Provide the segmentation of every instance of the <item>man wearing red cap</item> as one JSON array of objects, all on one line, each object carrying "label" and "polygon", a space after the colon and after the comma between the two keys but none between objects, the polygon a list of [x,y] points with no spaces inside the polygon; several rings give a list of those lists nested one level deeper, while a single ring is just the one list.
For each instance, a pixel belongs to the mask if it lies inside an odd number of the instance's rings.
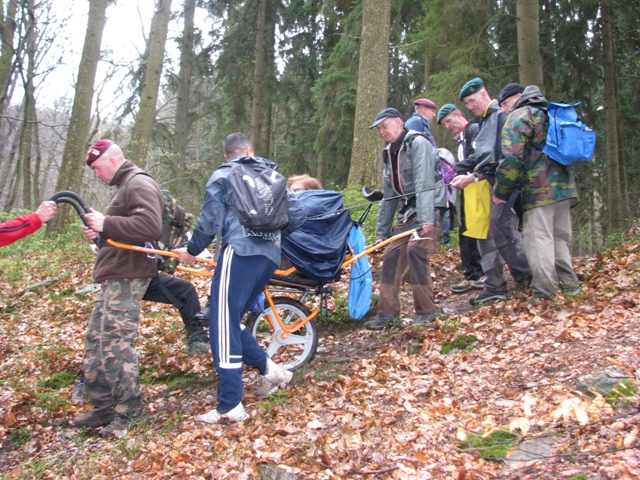
[{"label": "man wearing red cap", "polygon": [[[83,373],[86,380],[86,390],[91,399],[93,411],[75,419],[75,424],[83,427],[100,428],[100,435],[123,437],[132,421],[142,418],[146,414],[139,385],[138,363],[134,345],[137,336],[141,300],[152,278],[157,276],[157,262],[143,253],[112,247],[107,244],[99,249],[94,267],[94,281],[101,283],[102,288],[93,308],[86,334]],[[120,147],[110,140],[103,139],[93,144],[87,152],[86,163],[94,171],[94,176],[106,184],[117,188],[104,214],[96,211],[86,214],[87,227],[82,227],[90,241],[99,238],[134,244],[142,244],[153,241],[160,237],[162,229],[163,198],[158,186],[152,178],[126,159]]]},{"label": "man wearing red cap", "polygon": [[436,118],[437,107],[436,103],[426,98],[418,98],[414,103],[415,113],[404,123],[405,129],[417,131],[423,133],[434,146],[437,146],[430,130],[430,123]]}]

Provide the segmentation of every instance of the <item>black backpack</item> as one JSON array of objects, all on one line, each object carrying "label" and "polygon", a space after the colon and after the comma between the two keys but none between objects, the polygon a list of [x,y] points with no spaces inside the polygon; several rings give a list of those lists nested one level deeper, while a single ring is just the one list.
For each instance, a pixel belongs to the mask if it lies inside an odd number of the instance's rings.
[{"label": "black backpack", "polygon": [[287,180],[273,169],[251,157],[242,157],[232,168],[228,178],[236,203],[235,207],[229,207],[236,215],[243,226],[256,232],[274,232],[284,228],[289,224],[287,193]]}]

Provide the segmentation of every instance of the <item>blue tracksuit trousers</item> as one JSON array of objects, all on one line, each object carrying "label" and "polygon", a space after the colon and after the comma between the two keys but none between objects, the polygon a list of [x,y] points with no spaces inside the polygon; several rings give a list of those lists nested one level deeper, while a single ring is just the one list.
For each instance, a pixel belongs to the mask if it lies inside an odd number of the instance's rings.
[{"label": "blue tracksuit trousers", "polygon": [[231,246],[227,245],[220,256],[211,285],[211,303],[209,313],[211,349],[215,367],[219,377],[217,396],[219,403],[217,409],[219,413],[226,413],[241,402],[243,393],[242,370],[242,363],[258,368],[261,374],[266,374],[267,354],[241,322],[242,316],[252,308],[258,296],[273,275],[277,265],[263,255],[243,256],[235,254]]}]

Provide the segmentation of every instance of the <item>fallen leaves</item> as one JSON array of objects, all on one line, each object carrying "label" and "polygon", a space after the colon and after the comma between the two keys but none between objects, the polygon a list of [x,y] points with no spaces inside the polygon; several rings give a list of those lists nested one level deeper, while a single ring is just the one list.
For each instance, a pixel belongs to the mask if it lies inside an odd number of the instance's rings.
[{"label": "fallen leaves", "polygon": [[[3,313],[0,330],[0,468],[8,479],[32,476],[36,458],[55,476],[71,478],[259,478],[261,465],[269,465],[302,478],[325,479],[378,477],[393,479],[510,479],[512,466],[486,461],[457,449],[470,434],[487,435],[504,427],[527,439],[544,434],[553,435],[555,441],[550,458],[523,466],[518,478],[538,478],[542,472],[555,478],[581,473],[609,475],[611,479],[640,476],[640,421],[637,415],[610,421],[620,410],[596,394],[592,399],[572,390],[571,383],[579,375],[614,363],[629,372],[632,379],[640,369],[640,295],[638,291],[638,245],[627,245],[615,253],[582,260],[578,268],[584,283],[584,299],[558,298],[541,308],[528,306],[525,298],[516,297],[500,304],[452,315],[460,327],[458,331],[411,329],[373,334],[355,323],[353,331],[321,339],[318,353],[307,369],[296,374],[292,385],[278,402],[255,397],[259,377],[254,370],[245,369],[245,405],[252,418],[242,424],[197,425],[193,416],[216,407],[216,377],[209,356],[187,356],[179,317],[174,308],[146,302],[143,310],[139,341],[140,363],[149,379],[176,372],[198,375],[196,382],[173,388],[161,383],[142,385],[152,420],[136,428],[121,442],[104,440],[93,434],[82,434],[68,424],[76,409],[40,401],[43,392],[36,384],[59,370],[81,371],[84,333],[93,295],[54,297],[71,284],[80,289],[90,282],[89,271],[70,278],[67,285],[55,285],[39,300],[33,296],[22,299],[13,313]],[[442,356],[441,345],[456,335],[474,335],[481,343],[472,351]],[[458,279],[436,275],[435,284],[441,302],[466,304],[468,296],[450,296],[448,285]],[[434,261],[448,268],[456,261],[457,252],[439,250]],[[191,278],[203,299],[207,297],[208,279]],[[29,433],[23,446],[8,442],[22,428]],[[411,291],[403,291],[403,312],[410,318]],[[567,468],[561,455],[579,456],[580,463]],[[418,354],[409,356],[409,345],[419,341]],[[70,396],[70,388],[54,392],[62,398]],[[343,281],[337,288],[345,292],[349,285]]]}]

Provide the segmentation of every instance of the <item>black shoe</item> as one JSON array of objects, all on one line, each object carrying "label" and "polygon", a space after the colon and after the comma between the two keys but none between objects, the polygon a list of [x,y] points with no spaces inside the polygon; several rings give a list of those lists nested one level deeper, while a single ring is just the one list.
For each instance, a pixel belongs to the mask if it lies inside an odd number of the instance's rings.
[{"label": "black shoe", "polygon": [[188,351],[189,355],[198,355],[211,352],[211,347],[209,342],[204,342],[197,341],[190,343],[188,347]]},{"label": "black shoe", "polygon": [[499,301],[506,300],[506,295],[502,294],[484,291],[469,300],[470,304],[475,306],[482,305]]},{"label": "black shoe", "polygon": [[148,418],[148,414],[145,409],[140,412],[132,415],[116,414],[114,419],[107,425],[100,429],[99,434],[104,437],[112,436],[119,439],[123,438],[127,434],[130,427],[134,422],[140,422]]},{"label": "black shoe", "polygon": [[471,289],[472,287],[471,282],[470,280],[465,278],[461,282],[457,284],[451,285],[451,291],[455,293],[464,293]]},{"label": "black shoe", "polygon": [[116,416],[116,411],[112,408],[108,408],[106,409],[94,410],[87,414],[77,418],[74,421],[75,425],[79,427],[86,427],[94,429],[100,427],[110,424]]},{"label": "black shoe", "polygon": [[427,323],[427,324],[431,324],[435,322],[435,321],[439,316],[438,312],[434,312],[430,314],[418,314],[414,315],[411,325],[421,325]]},{"label": "black shoe", "polygon": [[580,287],[581,286],[566,286],[562,285],[560,288],[561,292],[566,296],[574,296],[578,295],[583,292],[582,291]]},{"label": "black shoe", "polygon": [[205,327],[209,327],[208,311],[209,309],[210,308],[206,307],[204,309],[199,312],[195,314],[194,318],[196,321],[198,326]]},{"label": "black shoe", "polygon": [[515,289],[516,292],[523,292],[525,291],[531,286],[532,278],[527,278],[527,279],[516,282]]},{"label": "black shoe", "polygon": [[546,296],[535,296],[530,299],[528,303],[530,306],[534,306],[539,305],[549,300],[550,298]]},{"label": "black shoe", "polygon": [[385,328],[385,327],[398,319],[399,318],[395,316],[390,314],[377,314],[373,319],[365,323],[365,328],[372,330],[381,330]]}]

